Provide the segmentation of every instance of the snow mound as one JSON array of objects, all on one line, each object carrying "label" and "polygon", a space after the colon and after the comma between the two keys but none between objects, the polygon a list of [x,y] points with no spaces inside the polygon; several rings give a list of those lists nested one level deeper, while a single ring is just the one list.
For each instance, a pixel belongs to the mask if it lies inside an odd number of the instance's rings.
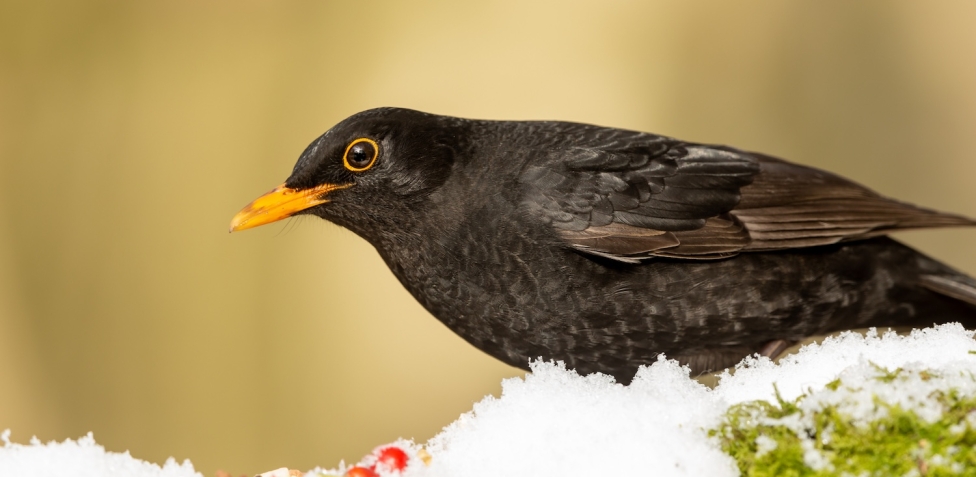
[{"label": "snow mound", "polygon": [[961,366],[972,368],[976,365],[976,355],[970,354],[976,347],[972,331],[967,331],[959,324],[951,323],[930,328],[913,330],[909,336],[902,336],[890,331],[880,336],[874,329],[865,335],[849,332],[826,338],[820,345],[809,345],[775,363],[767,358],[748,358],[738,365],[732,376],[724,372],[715,393],[730,404],[754,400],[775,400],[773,383],[783,399],[792,400],[811,390],[818,390],[841,375],[844,370],[861,363],[870,363],[891,370],[913,364],[918,364],[931,369]]},{"label": "snow mound", "polygon": [[[973,334],[955,323],[912,332],[910,336],[847,333],[804,348],[776,364],[765,358],[748,358],[731,373],[724,373],[714,390],[690,378],[688,369],[662,357],[650,366],[641,368],[630,386],[622,386],[606,375],[581,376],[557,362],[534,361],[529,376],[504,380],[501,397],[487,396],[423,447],[404,440],[391,444],[402,450],[403,477],[494,477],[512,475],[553,476],[583,475],[734,476],[751,463],[781,465],[785,455],[800,456],[795,465],[825,471],[872,455],[859,431],[893,435],[886,420],[898,418],[920,429],[944,430],[955,437],[900,440],[888,439],[887,448],[896,450],[885,463],[900,474],[937,469],[958,470],[976,444],[976,347]],[[201,477],[188,461],[178,465],[172,458],[161,467],[118,453],[107,452],[89,435],[76,441],[43,444],[35,439],[28,445],[11,444],[7,431],[0,449],[0,477],[118,477]],[[370,475],[383,447],[354,467],[310,471],[306,476],[355,474]],[[819,426],[824,412],[844,417],[828,427]],[[378,468],[380,477],[399,473]],[[905,445],[913,446],[911,452],[897,450]]]},{"label": "snow mound", "polygon": [[703,385],[689,378],[687,369],[663,358],[652,366],[641,369],[630,386],[616,385],[611,377],[598,374],[582,377],[558,363],[535,362],[524,380],[516,378],[504,381],[501,398],[487,397],[428,443],[432,464],[417,475],[429,476],[488,476],[511,475],[555,476],[578,475],[633,475],[652,471],[657,475],[691,475],[738,476],[734,461],[708,437],[706,429],[718,423],[726,407]]},{"label": "snow mound", "polygon": [[602,475],[711,476],[740,475],[734,461],[722,451],[719,439],[709,436],[709,430],[719,428],[730,405],[758,400],[777,404],[776,391],[786,402],[822,388],[845,375],[845,383],[866,382],[875,370],[903,368],[942,370],[955,377],[892,387],[876,382],[859,394],[849,393],[851,411],[874,399],[872,393],[888,402],[919,406],[922,414],[935,412],[926,398],[938,385],[953,386],[962,392],[976,393],[971,376],[976,375],[976,344],[973,333],[954,323],[912,332],[910,336],[847,333],[804,348],[777,364],[765,358],[748,358],[731,374],[725,372],[714,391],[689,378],[689,370],[663,358],[639,371],[629,388],[615,383],[612,378],[599,374],[582,377],[558,363],[535,362],[527,378],[504,380],[501,398],[487,397],[427,444],[432,457],[430,467],[408,469],[410,476],[460,476],[469,477],[509,475],[557,476],[576,475]]},{"label": "snow mound", "polygon": [[9,438],[11,432],[7,430],[2,433],[3,445],[0,449],[0,476],[9,477],[194,477],[202,477],[188,460],[179,465],[173,458],[168,459],[163,467],[131,457],[128,452],[122,453],[106,452],[104,448],[96,443],[91,433],[75,441],[67,438],[64,442],[51,442],[44,444],[35,438],[27,445],[12,443]]}]

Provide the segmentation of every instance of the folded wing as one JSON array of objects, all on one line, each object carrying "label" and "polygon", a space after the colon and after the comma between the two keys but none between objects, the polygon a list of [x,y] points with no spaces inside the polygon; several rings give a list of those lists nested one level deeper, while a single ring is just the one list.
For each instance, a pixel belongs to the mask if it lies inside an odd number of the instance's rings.
[{"label": "folded wing", "polygon": [[968,218],[931,211],[888,199],[836,175],[762,155],[744,152],[729,148],[686,143],[655,135],[622,131],[611,135],[602,130],[606,143],[559,151],[527,165],[520,178],[524,210],[549,224],[566,244],[582,252],[631,263],[654,257],[686,259],[721,259],[743,252],[808,247],[869,238],[900,229],[976,224]]}]

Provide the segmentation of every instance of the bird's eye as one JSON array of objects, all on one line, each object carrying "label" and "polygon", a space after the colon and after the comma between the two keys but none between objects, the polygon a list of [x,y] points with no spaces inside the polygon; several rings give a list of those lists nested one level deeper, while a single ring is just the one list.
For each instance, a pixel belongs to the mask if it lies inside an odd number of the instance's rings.
[{"label": "bird's eye", "polygon": [[366,138],[360,138],[351,142],[347,147],[344,156],[344,164],[347,169],[354,172],[362,172],[372,167],[378,155],[379,149],[378,144],[373,140]]}]

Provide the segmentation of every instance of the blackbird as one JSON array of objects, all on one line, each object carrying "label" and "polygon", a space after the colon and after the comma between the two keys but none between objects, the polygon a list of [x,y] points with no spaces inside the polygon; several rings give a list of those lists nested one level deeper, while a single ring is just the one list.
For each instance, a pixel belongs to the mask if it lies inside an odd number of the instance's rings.
[{"label": "blackbird", "polygon": [[233,219],[230,231],[243,230],[297,214],[313,214],[351,230],[373,245],[402,284],[435,317],[474,346],[504,362],[525,369],[531,358],[559,359],[581,373],[603,372],[627,384],[640,365],[654,362],[661,353],[689,365],[695,374],[727,367],[756,352],[773,358],[793,341],[838,330],[882,326],[926,326],[947,321],[976,326],[976,281],[884,235],[892,231],[916,228],[976,225],[974,220],[894,201],[829,172],[734,148],[688,142],[653,134],[569,122],[470,120],[396,108],[378,108],[354,114],[308,145],[285,183],[243,208]]}]

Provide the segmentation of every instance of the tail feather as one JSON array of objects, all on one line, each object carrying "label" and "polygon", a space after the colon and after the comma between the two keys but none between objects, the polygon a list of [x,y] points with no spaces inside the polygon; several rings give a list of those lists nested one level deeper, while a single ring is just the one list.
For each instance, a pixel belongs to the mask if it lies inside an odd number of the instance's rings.
[{"label": "tail feather", "polygon": [[919,277],[919,284],[929,290],[961,301],[976,307],[976,280],[962,275],[955,275],[950,277],[941,275],[923,275]]}]

